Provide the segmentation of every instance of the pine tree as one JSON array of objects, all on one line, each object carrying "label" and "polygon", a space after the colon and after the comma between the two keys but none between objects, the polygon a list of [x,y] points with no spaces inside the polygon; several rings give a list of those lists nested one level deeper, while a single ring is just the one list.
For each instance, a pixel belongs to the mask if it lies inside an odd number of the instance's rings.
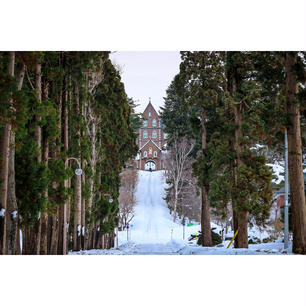
[{"label": "pine tree", "polygon": [[217,103],[220,90],[224,84],[224,67],[222,64],[222,58],[223,54],[219,52],[181,52],[182,62],[180,68],[180,73],[176,83],[183,88],[181,96],[191,105],[199,107],[201,119],[200,123],[201,129],[201,145],[202,153],[195,165],[195,172],[198,176],[201,187],[202,201],[202,213],[201,224],[203,237],[202,242],[203,246],[212,246],[211,238],[210,217],[210,205],[208,196],[209,188],[208,168],[209,166],[209,156],[207,153],[207,144],[209,141],[209,134],[207,128],[208,122],[210,122],[210,112],[214,112]]},{"label": "pine tree", "polygon": [[[302,156],[302,144],[301,121],[305,96],[305,88],[300,85],[305,84],[305,62],[302,52],[259,52],[254,55],[257,73],[257,79],[261,82],[263,89],[263,94],[267,112],[263,113],[262,120],[264,122],[270,143],[268,144],[278,147],[279,152],[283,152],[284,144],[284,129],[287,128],[288,132],[288,149],[290,196],[292,213],[293,237],[293,252],[298,253],[305,254],[306,228],[305,205],[305,192],[303,179]],[[272,121],[268,111],[278,115],[278,120]]]},{"label": "pine tree", "polygon": [[[27,254],[64,254],[73,247],[71,237],[74,228],[80,231],[76,249],[87,248],[94,246],[109,247],[113,246],[114,228],[117,224],[118,200],[120,180],[119,175],[126,161],[136,154],[135,134],[133,129],[139,117],[133,110],[134,104],[127,98],[118,73],[108,58],[109,52],[24,52],[10,53],[3,51],[0,55],[1,74],[0,85],[1,111],[3,115],[0,119],[0,128],[1,136],[10,125],[10,138],[3,137],[12,144],[7,156],[7,175],[1,165],[2,174],[6,181],[3,188],[10,182],[10,187],[7,193],[9,211],[14,217],[4,224],[8,216],[7,211],[2,219],[1,246],[7,247],[2,251],[10,254],[20,253]],[[80,165],[84,171],[80,180],[73,172]],[[19,238],[15,235],[22,231],[22,250],[19,251]],[[16,77],[12,73],[12,68],[17,67]],[[13,66],[13,60],[15,53],[17,61]],[[5,244],[6,231],[9,238]],[[9,143],[1,147],[9,148]],[[76,208],[80,208],[80,213],[76,213]],[[98,230],[102,234],[96,235]]]}]

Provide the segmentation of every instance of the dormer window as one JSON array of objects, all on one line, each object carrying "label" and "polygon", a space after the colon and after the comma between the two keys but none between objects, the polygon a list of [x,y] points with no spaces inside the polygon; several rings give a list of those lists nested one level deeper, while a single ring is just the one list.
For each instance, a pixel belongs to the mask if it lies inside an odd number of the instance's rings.
[{"label": "dormer window", "polygon": [[153,127],[156,127],[157,121],[156,123],[156,119],[153,119],[152,124]]},{"label": "dormer window", "polygon": [[150,110],[148,113],[149,118],[153,117],[152,116],[152,114]]}]

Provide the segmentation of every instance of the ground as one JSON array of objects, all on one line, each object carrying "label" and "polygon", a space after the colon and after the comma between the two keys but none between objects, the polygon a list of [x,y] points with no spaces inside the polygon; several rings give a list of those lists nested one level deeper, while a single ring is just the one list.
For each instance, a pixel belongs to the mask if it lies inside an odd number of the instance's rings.
[{"label": "ground", "polygon": [[[164,199],[164,189],[166,186],[163,171],[150,172],[144,171],[139,171],[139,180],[136,193],[137,203],[135,210],[135,216],[130,225],[130,231],[120,231],[117,239],[115,240],[116,247],[109,250],[92,250],[76,252],[71,252],[70,255],[110,255],[114,254],[121,255],[222,255],[234,255],[232,254],[248,255],[283,254],[287,253],[283,248],[283,243],[280,241],[269,243],[249,245],[249,249],[234,249],[232,245],[228,250],[229,240],[224,241],[221,245],[214,247],[204,247],[198,246],[193,242],[189,242],[188,238],[192,234],[197,234],[200,229],[200,225],[188,226],[183,227],[179,221],[174,222]],[[261,239],[267,237],[267,233],[254,227],[248,233]],[[212,222],[211,226],[215,228],[217,232],[222,228]],[[291,254],[291,248],[287,251]]]}]

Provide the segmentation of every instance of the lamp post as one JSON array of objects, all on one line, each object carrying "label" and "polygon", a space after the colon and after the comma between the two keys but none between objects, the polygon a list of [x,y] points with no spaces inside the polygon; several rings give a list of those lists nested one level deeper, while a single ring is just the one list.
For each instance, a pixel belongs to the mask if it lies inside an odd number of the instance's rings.
[{"label": "lamp post", "polygon": [[[73,250],[80,250],[81,246],[81,236],[84,232],[81,226],[81,193],[81,176],[83,172],[81,168],[81,164],[78,158],[70,157],[65,160],[65,169],[67,169],[69,160],[73,160],[77,162],[78,167],[75,171],[76,176],[76,183],[74,193],[75,191],[75,205],[76,211],[74,219],[74,241]],[[66,254],[67,250],[67,240],[69,225],[67,218],[67,214],[66,205],[65,205],[62,212],[63,216],[62,215],[63,225],[63,253]],[[68,180],[65,180],[64,184],[67,189],[68,187]]]},{"label": "lamp post", "polygon": [[[103,196],[110,198],[108,200],[109,203],[113,203],[113,199],[111,195],[106,193],[107,194],[103,194]],[[112,246],[114,242],[112,240]]]},{"label": "lamp post", "polygon": [[285,129],[285,194],[284,213],[284,249],[288,249],[289,227],[288,208],[288,193],[289,189],[288,180],[288,144],[287,133],[287,129]]}]

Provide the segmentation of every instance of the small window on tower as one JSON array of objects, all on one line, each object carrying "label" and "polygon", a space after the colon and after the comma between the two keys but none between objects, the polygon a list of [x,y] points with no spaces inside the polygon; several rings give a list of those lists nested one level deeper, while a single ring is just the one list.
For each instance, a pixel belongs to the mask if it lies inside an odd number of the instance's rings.
[{"label": "small window on tower", "polygon": [[151,118],[152,114],[150,110],[148,114],[149,118]]}]

